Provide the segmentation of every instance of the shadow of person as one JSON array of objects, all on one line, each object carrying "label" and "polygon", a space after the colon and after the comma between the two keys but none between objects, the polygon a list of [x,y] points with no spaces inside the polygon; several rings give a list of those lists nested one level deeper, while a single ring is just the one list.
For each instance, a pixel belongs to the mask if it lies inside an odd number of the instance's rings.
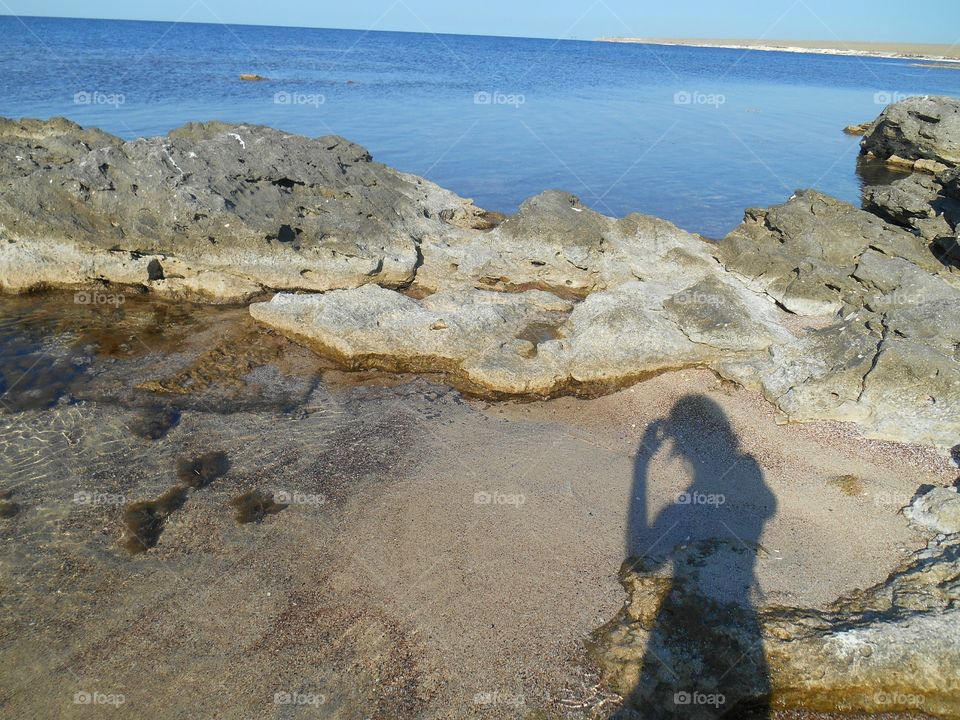
[{"label": "shadow of person", "polygon": [[[639,679],[620,717],[667,718],[768,718],[769,675],[753,601],[759,591],[755,571],[764,524],[775,513],[776,499],[764,481],[760,466],[752,456],[744,452],[722,409],[708,397],[693,395],[678,400],[667,419],[650,424],[637,456],[627,526],[625,571],[641,575],[643,592],[633,591],[632,603],[646,603],[648,607],[634,608],[647,637]],[[647,522],[649,492],[666,504],[652,523]],[[672,481],[677,475],[693,477],[687,488],[678,494]],[[665,458],[660,449],[670,449]]]}]

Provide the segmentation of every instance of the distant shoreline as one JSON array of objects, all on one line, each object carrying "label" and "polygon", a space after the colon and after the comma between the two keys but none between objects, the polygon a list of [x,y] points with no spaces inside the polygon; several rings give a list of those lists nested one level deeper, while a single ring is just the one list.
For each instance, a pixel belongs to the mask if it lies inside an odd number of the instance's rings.
[{"label": "distant shoreline", "polygon": [[596,41],[620,43],[731,49],[784,52],[846,56],[931,61],[950,63],[960,63],[960,46],[861,42],[785,41],[690,39],[634,38],[624,37],[599,37]]}]

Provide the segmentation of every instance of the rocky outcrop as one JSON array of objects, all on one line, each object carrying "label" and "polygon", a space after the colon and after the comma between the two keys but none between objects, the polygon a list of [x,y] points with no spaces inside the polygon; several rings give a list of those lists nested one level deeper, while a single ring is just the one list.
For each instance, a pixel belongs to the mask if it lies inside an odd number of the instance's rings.
[{"label": "rocky outcrop", "polygon": [[885,161],[893,156],[911,161],[924,160],[933,161],[951,167],[960,165],[960,100],[948,97],[913,97],[888,106],[867,132],[861,144],[862,152],[871,154]]},{"label": "rocky outcrop", "polygon": [[[469,391],[494,394],[594,393],[670,369],[699,365],[764,393],[787,420],[835,419],[856,422],[871,436],[953,446],[960,431],[960,329],[953,320],[960,287],[960,262],[951,262],[958,198],[956,172],[911,177],[867,192],[864,211],[809,189],[770,209],[748,211],[744,223],[717,245],[664,221],[639,214],[614,219],[595,212],[568,193],[552,190],[530,199],[511,218],[489,213],[427,181],[374,163],[366,150],[339,137],[304,138],[261,127],[212,123],[187,125],[165,137],[127,141],[62,120],[0,122],[0,289],[15,292],[96,282],[139,286],[170,297],[242,302],[267,291],[286,291],[251,307],[252,316],[352,366],[442,372]],[[867,137],[900,113],[890,108]],[[808,328],[788,316],[811,318]]]},{"label": "rocky outcrop", "polygon": [[[913,556],[883,583],[840,599],[824,609],[758,608],[720,596],[713,589],[717,580],[705,575],[717,555],[761,551],[715,542],[694,543],[677,550],[673,564],[674,576],[644,572],[642,558],[626,561],[621,578],[630,599],[615,619],[595,632],[589,647],[606,683],[628,700],[620,717],[671,718],[712,718],[760,705],[784,709],[877,713],[917,712],[944,717],[960,717],[960,635],[951,630],[960,619],[960,536],[931,541],[929,547]],[[694,693],[713,702],[690,702]],[[692,657],[701,659],[697,664],[685,661]],[[665,630],[676,623],[677,632]]]},{"label": "rocky outcrop", "polygon": [[960,287],[960,277],[951,272],[930,251],[927,242],[875,215],[813,190],[799,191],[787,203],[765,210],[748,210],[744,223],[727,236],[718,247],[718,256],[728,270],[742,278],[753,288],[768,294],[792,314],[813,316],[834,314],[845,307],[860,307],[863,287],[852,275],[861,257],[869,250],[904,259],[922,269]]},{"label": "rocky outcrop", "polygon": [[957,225],[960,221],[960,201],[949,184],[957,172],[953,171],[936,177],[923,174],[912,174],[886,185],[865,187],[863,195],[863,208],[891,222],[914,232],[928,242],[935,242],[955,236]]},{"label": "rocky outcrop", "polygon": [[212,123],[188,125],[164,137],[123,142],[100,131],[87,131],[61,119],[49,120],[0,123],[0,288],[9,291],[79,285],[93,281],[138,285],[163,293],[224,301],[241,300],[265,289],[329,290],[371,283],[399,287],[412,282],[419,261],[418,242],[433,235],[451,237],[459,230],[442,218],[480,214],[470,203],[421,179],[405,175],[372,161],[366,150],[339,137],[305,138],[262,127]]},{"label": "rocky outcrop", "polygon": [[270,302],[250,305],[253,317],[307,343],[353,367],[374,367],[396,370],[446,373],[462,387],[476,393],[549,396],[567,392],[590,393],[631,382],[668,369],[711,364],[726,358],[749,357],[767,351],[776,340],[785,341],[789,335],[776,325],[772,308],[741,286],[711,275],[691,283],[690,277],[679,276],[659,282],[627,281],[614,289],[596,292],[577,304],[540,290],[507,293],[467,288],[444,290],[418,301],[395,291],[370,286],[318,295],[277,294]]},{"label": "rocky outcrop", "polygon": [[960,533],[960,495],[955,488],[934,487],[922,494],[918,495],[910,506],[904,509],[904,515],[914,524],[924,529],[943,534],[955,534]]}]

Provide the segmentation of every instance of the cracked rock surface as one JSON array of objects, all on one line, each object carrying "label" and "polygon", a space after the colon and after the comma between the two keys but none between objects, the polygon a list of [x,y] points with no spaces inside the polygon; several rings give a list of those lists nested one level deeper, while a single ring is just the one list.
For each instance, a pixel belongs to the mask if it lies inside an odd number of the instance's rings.
[{"label": "cracked rock surface", "polygon": [[[649,717],[718,718],[717,709],[710,705],[679,705],[672,701],[676,687],[723,690],[723,712],[768,704],[776,708],[804,707],[809,710],[876,713],[919,711],[942,717],[960,716],[960,634],[952,631],[960,617],[956,602],[960,588],[960,535],[931,541],[880,584],[837,600],[826,608],[752,607],[703,592],[702,569],[717,561],[737,563],[736,557],[726,560],[716,556],[754,554],[762,550],[721,543],[694,543],[674,552],[674,577],[648,573],[636,559],[625,563],[621,579],[630,599],[616,618],[595,632],[589,647],[607,683],[629,699],[621,718]],[[657,627],[670,620],[677,624],[678,632],[665,633]],[[705,646],[717,657],[701,657]]]},{"label": "cracked rock surface", "polygon": [[[279,290],[271,300],[250,305],[253,317],[356,368],[443,372],[463,388],[490,395],[548,395],[601,392],[671,369],[700,365],[761,392],[790,420],[833,419],[857,423],[867,436],[953,447],[960,432],[960,327],[956,322],[960,274],[949,249],[956,244],[952,203],[959,202],[956,172],[907,179],[868,192],[863,210],[809,189],[772,208],[748,210],[744,222],[717,245],[657,218],[636,214],[614,219],[595,212],[567,193],[551,189],[526,201],[511,218],[487,212],[434,184],[376,163],[365,149],[336,136],[309,139],[262,127],[214,123],[190,124],[163,137],[128,141],[57,119],[0,122],[0,289],[17,293],[54,286],[131,285],[167,296],[236,303]],[[941,114],[937,127],[951,137],[949,116]],[[884,116],[895,119],[902,108],[891,107]]]}]

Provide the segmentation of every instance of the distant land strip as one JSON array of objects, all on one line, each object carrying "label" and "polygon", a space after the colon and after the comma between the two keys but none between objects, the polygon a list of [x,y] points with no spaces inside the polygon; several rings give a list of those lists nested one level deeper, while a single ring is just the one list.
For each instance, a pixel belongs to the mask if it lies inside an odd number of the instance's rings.
[{"label": "distant land strip", "polygon": [[960,44],[948,45],[849,41],[753,40],[727,39],[698,39],[599,37],[597,41],[673,46],[679,46],[789,52],[888,58],[898,58],[953,62],[960,62]]}]

